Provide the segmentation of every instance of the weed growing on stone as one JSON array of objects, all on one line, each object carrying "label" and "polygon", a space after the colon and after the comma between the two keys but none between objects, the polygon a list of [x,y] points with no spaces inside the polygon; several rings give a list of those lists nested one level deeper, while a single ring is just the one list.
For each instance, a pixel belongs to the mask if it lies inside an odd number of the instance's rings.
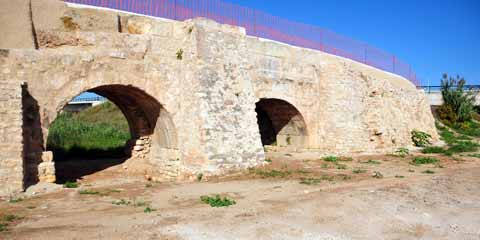
[{"label": "weed growing on stone", "polygon": [[235,200],[230,199],[227,197],[220,197],[220,195],[216,195],[215,197],[207,196],[201,196],[200,199],[202,202],[208,204],[212,207],[227,207],[236,204]]},{"label": "weed growing on stone", "polygon": [[270,159],[265,159],[265,162],[270,163],[272,163],[272,160]]},{"label": "weed growing on stone", "polygon": [[145,187],[148,188],[152,188],[153,186],[153,184],[152,183],[149,183],[145,184]]},{"label": "weed growing on stone", "polygon": [[395,178],[406,178],[404,176],[400,175],[395,175]]},{"label": "weed growing on stone", "polygon": [[334,162],[334,163],[339,161],[339,158],[335,156],[326,156],[328,157],[324,157],[323,160],[329,162]]},{"label": "weed growing on stone", "polygon": [[411,169],[407,170],[412,173],[416,171],[412,169]]},{"label": "weed growing on stone", "polygon": [[183,49],[179,49],[176,53],[177,60],[182,60],[183,58],[183,53],[184,53]]}]

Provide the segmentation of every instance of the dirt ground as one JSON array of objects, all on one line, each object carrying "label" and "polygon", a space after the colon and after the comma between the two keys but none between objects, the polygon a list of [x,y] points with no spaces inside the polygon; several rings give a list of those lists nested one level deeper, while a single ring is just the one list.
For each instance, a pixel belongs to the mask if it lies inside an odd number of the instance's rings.
[{"label": "dirt ground", "polygon": [[[86,239],[250,239],[437,239],[480,240],[480,159],[466,157],[450,158],[438,156],[441,163],[417,166],[410,164],[412,156],[404,158],[389,156],[361,156],[334,163],[301,154],[287,154],[273,153],[268,155],[272,161],[271,165],[220,178],[202,178],[201,182],[177,184],[154,183],[122,173],[122,166],[114,166],[85,177],[78,188],[68,189],[61,186],[40,185],[28,190],[25,199],[5,199],[0,204],[0,217],[9,225],[0,234],[0,239],[43,239],[47,240]],[[200,196],[216,194],[227,196],[236,201],[235,205],[222,208],[214,208],[200,201]],[[91,194],[80,194],[79,190],[89,190]],[[5,220],[7,215],[16,216],[9,221]]]}]

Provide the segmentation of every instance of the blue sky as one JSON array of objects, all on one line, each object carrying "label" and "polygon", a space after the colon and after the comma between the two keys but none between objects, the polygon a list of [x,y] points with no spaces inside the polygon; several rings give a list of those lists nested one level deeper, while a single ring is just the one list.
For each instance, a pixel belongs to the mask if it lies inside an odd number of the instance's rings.
[{"label": "blue sky", "polygon": [[283,18],[323,27],[349,37],[362,41],[391,53],[410,64],[421,79],[423,85],[435,85],[439,84],[442,73],[457,74],[464,76],[469,84],[480,84],[480,0],[345,0],[272,0],[268,1],[248,0],[225,0],[240,5],[255,8]]}]

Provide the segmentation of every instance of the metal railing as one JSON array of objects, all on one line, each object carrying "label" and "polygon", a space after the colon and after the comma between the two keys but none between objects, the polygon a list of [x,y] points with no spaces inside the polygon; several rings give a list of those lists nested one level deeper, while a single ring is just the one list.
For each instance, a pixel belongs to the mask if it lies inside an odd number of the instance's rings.
[{"label": "metal railing", "polygon": [[420,84],[412,67],[394,56],[379,49],[319,27],[287,20],[253,9],[217,0],[63,0],[67,2],[108,8],[140,14],[182,21],[188,19],[199,17],[209,18],[223,24],[229,24],[244,27],[248,35],[269,39],[293,45],[317,50],[354,60],[407,78],[416,85]]},{"label": "metal railing", "polygon": [[[441,92],[441,86],[417,86],[417,89],[422,89],[426,92],[424,93],[434,93]],[[466,90],[471,91],[480,92],[480,85],[465,85],[464,88]]]},{"label": "metal railing", "polygon": [[100,96],[95,96],[91,97],[77,97],[71,100],[70,103],[87,102],[99,102],[108,100],[104,97]]}]

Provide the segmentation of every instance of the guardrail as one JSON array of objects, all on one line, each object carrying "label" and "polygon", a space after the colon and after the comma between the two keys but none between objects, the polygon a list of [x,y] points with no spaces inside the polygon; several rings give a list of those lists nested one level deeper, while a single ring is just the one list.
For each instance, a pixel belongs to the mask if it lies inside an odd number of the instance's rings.
[{"label": "guardrail", "polygon": [[[441,86],[417,86],[417,89],[422,89],[426,92],[424,93],[432,93],[441,92]],[[464,85],[464,89],[466,90],[480,92],[480,85]],[[455,88],[454,86],[453,88]]]},{"label": "guardrail", "polygon": [[253,9],[217,0],[63,0],[67,2],[108,8],[140,14],[182,21],[188,19],[199,17],[209,18],[223,24],[229,24],[244,27],[248,35],[277,41],[301,47],[318,50],[357,61],[407,78],[416,85],[420,84],[411,66],[392,55],[374,47],[319,27],[287,20]]},{"label": "guardrail", "polygon": [[97,102],[104,101],[108,100],[104,97],[100,96],[97,96],[93,97],[78,97],[71,100],[70,103],[87,102]]}]

